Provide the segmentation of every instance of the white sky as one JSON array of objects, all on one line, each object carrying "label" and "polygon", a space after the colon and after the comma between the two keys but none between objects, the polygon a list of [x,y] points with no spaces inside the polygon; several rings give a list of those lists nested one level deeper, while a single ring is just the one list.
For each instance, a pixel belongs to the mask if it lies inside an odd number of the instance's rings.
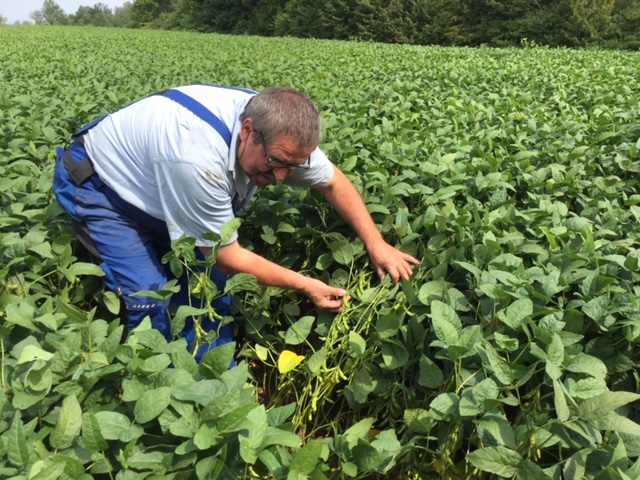
[{"label": "white sky", "polygon": [[[7,23],[12,24],[17,21],[21,22],[30,20],[29,14],[35,10],[39,10],[43,7],[44,0],[0,0],[0,14],[7,18]],[[77,10],[80,6],[86,6],[91,7],[98,3],[103,3],[112,9],[123,5],[128,0],[55,0],[58,5],[68,14],[75,14]]]}]

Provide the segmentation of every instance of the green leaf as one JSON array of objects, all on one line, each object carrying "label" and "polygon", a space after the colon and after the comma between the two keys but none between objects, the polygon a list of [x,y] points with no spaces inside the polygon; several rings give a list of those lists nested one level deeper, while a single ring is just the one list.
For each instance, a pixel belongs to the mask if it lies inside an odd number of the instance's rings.
[{"label": "green leaf", "polygon": [[70,447],[79,435],[82,427],[82,410],[75,395],[70,395],[63,399],[57,422],[49,440],[52,446],[57,449],[64,449]]},{"label": "green leaf", "polygon": [[326,347],[322,347],[322,348],[312,354],[306,362],[306,367],[311,374],[315,375],[319,373],[325,363],[328,353]]},{"label": "green leaf", "polygon": [[442,393],[435,397],[433,401],[431,402],[429,412],[432,417],[436,420],[444,420],[449,415],[456,417],[458,416],[460,400],[458,396],[453,393]]},{"label": "green leaf", "polygon": [[457,342],[462,329],[461,321],[454,309],[448,305],[440,301],[434,301],[431,305],[431,315],[434,331],[439,340],[440,340],[446,345],[455,345]]},{"label": "green leaf", "polygon": [[590,318],[596,321],[600,321],[609,313],[610,303],[608,297],[604,296],[601,296],[594,298],[585,304],[582,308],[583,312]]},{"label": "green leaf", "polygon": [[295,413],[296,409],[296,403],[292,403],[275,408],[267,412],[267,421],[270,426],[278,426],[282,425]]},{"label": "green leaf", "polygon": [[290,465],[290,470],[299,472],[305,475],[309,475],[314,470],[318,464],[323,447],[321,442],[313,440],[311,440],[304,445],[301,449],[297,451]]},{"label": "green leaf", "polygon": [[139,424],[144,424],[156,418],[169,406],[172,392],[171,387],[162,387],[144,391],[135,404],[134,411],[135,420]]},{"label": "green leaf", "polygon": [[347,241],[341,241],[339,242],[334,242],[329,245],[329,247],[333,255],[334,260],[343,265],[349,266],[353,263],[355,253],[353,248],[351,244]]},{"label": "green leaf", "polygon": [[313,325],[315,322],[315,317],[311,316],[304,316],[298,320],[288,328],[285,337],[285,344],[294,345],[298,345],[304,342],[307,338],[312,329]]},{"label": "green leaf", "polygon": [[100,424],[95,414],[89,412],[84,414],[82,425],[82,438],[84,447],[91,451],[96,452],[107,450],[108,446],[101,432]]},{"label": "green leaf", "polygon": [[587,399],[580,404],[577,411],[578,416],[585,421],[591,421],[605,416],[620,407],[640,399],[640,394],[621,391],[607,392],[597,396]]},{"label": "green leaf", "polygon": [[203,380],[185,386],[179,387],[174,390],[173,396],[178,400],[195,402],[203,406],[207,405],[214,399],[224,394],[227,390],[222,381],[214,379],[212,380]]},{"label": "green leaf", "polygon": [[220,244],[225,245],[229,243],[233,237],[233,236],[240,227],[243,221],[240,217],[236,217],[225,224],[221,227],[220,236]]},{"label": "green leaf", "polygon": [[205,353],[202,358],[199,369],[203,376],[210,379],[218,377],[228,369],[232,363],[235,350],[235,342],[231,342],[217,347]]},{"label": "green leaf", "polygon": [[514,373],[507,363],[499,356],[497,352],[489,342],[485,341],[484,344],[484,348],[486,353],[492,370],[497,380],[505,386],[511,384],[514,379]]},{"label": "green leaf", "polygon": [[367,402],[368,395],[374,390],[374,385],[371,376],[366,368],[363,367],[358,370],[352,378],[350,387],[353,393],[353,400],[359,404],[363,404]]},{"label": "green leaf", "polygon": [[596,357],[582,353],[579,354],[572,357],[565,367],[565,370],[575,373],[583,373],[598,379],[605,379],[608,373],[607,367],[603,361]]},{"label": "green leaf", "polygon": [[53,353],[50,353],[43,349],[34,345],[28,345],[23,348],[18,359],[17,365],[22,365],[26,363],[32,362],[36,360],[42,360],[47,361],[53,359]]},{"label": "green leaf", "polygon": [[554,403],[557,417],[561,422],[565,422],[569,419],[570,413],[567,403],[563,388],[559,380],[555,379],[553,380],[554,392]]},{"label": "green leaf", "polygon": [[111,314],[117,315],[120,311],[121,304],[120,300],[115,293],[106,290],[103,294],[103,300],[105,305]]},{"label": "green leaf", "polygon": [[100,427],[101,433],[106,440],[118,440],[124,442],[128,442],[138,438],[145,432],[142,428],[136,425],[132,425],[130,420],[124,415],[117,412],[103,411],[95,412],[95,416],[99,423]]},{"label": "green leaf", "polygon": [[435,424],[435,420],[430,416],[428,411],[423,409],[418,408],[416,409],[408,409],[404,410],[404,416],[403,414],[404,421],[410,431],[420,434],[428,434]]},{"label": "green leaf", "polygon": [[418,293],[418,300],[425,305],[431,305],[432,302],[438,300],[442,300],[445,298],[447,290],[447,284],[442,280],[441,280],[427,282],[422,285]]},{"label": "green leaf", "polygon": [[133,469],[142,470],[158,470],[164,466],[167,461],[171,464],[171,454],[169,454],[169,459],[167,453],[161,452],[144,452],[140,451],[133,454],[127,461],[128,465]]},{"label": "green leaf", "polygon": [[517,300],[507,307],[506,312],[500,311],[497,316],[507,325],[514,330],[519,330],[521,327],[523,322],[533,314],[533,303],[529,298]]},{"label": "green leaf", "polygon": [[492,473],[504,477],[511,477],[516,474],[519,464],[522,459],[520,455],[515,451],[501,446],[496,447],[491,447],[481,448],[468,454],[467,459],[470,463],[482,471]]},{"label": "green leaf", "polygon": [[386,368],[390,370],[396,370],[405,366],[409,360],[409,353],[404,345],[399,341],[395,339],[388,339],[383,341],[381,348],[382,357]]},{"label": "green leaf", "polygon": [[517,471],[517,478],[521,479],[532,480],[552,480],[552,477],[546,474],[543,469],[531,461],[525,459],[520,462]]},{"label": "green leaf", "polygon": [[257,293],[263,288],[258,284],[255,276],[245,273],[238,273],[229,278],[225,285],[224,294],[235,294],[245,292],[252,292]]},{"label": "green leaf", "polygon": [[605,431],[613,431],[622,434],[640,436],[640,425],[632,420],[614,412],[610,412],[600,417],[595,418],[589,421],[597,429]]},{"label": "green leaf", "polygon": [[476,422],[478,435],[482,440],[483,446],[504,446],[513,449],[517,449],[515,433],[508,419],[504,416],[500,414],[486,414]]},{"label": "green leaf", "polygon": [[366,342],[362,336],[358,334],[358,333],[354,331],[349,331],[349,343],[351,355],[355,357],[360,357],[365,353],[366,349]]},{"label": "green leaf", "polygon": [[70,266],[66,271],[65,275],[71,280],[78,276],[85,275],[90,275],[100,277],[104,276],[104,271],[97,265],[91,263],[77,262]]},{"label": "green leaf", "polygon": [[33,451],[31,446],[27,439],[24,428],[24,424],[20,416],[20,412],[16,411],[9,431],[5,434],[6,442],[5,447],[7,450],[8,459],[10,463],[18,467],[26,467],[31,464],[32,452]]},{"label": "green leaf", "polygon": [[429,389],[434,389],[440,386],[444,380],[444,375],[441,370],[430,358],[423,354],[422,354],[419,361],[419,373],[418,384]]}]

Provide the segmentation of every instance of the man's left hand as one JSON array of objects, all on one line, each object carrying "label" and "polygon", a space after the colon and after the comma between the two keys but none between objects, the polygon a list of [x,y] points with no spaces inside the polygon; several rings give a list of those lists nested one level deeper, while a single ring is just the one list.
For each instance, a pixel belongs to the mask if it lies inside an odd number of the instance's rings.
[{"label": "man's left hand", "polygon": [[420,261],[410,255],[402,252],[383,241],[377,243],[374,247],[369,247],[368,252],[369,256],[379,277],[382,279],[387,272],[395,284],[402,278],[408,279],[413,273],[411,265],[419,265]]}]

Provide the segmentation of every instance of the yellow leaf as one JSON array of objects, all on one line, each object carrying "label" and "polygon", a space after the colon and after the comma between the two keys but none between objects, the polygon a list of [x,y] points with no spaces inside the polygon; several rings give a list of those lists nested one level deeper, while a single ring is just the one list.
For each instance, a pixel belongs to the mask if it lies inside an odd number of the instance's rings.
[{"label": "yellow leaf", "polygon": [[278,369],[280,373],[285,374],[293,370],[303,361],[305,357],[288,350],[284,350],[280,355],[278,361]]}]

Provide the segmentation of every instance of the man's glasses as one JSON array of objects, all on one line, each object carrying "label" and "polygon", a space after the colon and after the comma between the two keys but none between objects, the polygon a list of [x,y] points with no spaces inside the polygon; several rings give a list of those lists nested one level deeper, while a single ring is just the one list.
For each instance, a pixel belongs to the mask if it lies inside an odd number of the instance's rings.
[{"label": "man's glasses", "polygon": [[267,160],[267,165],[273,168],[284,168],[292,170],[303,170],[310,169],[310,155],[304,164],[297,165],[293,165],[285,163],[275,158],[271,157],[267,149],[266,143],[261,132],[258,130],[254,130],[258,135],[262,144]]}]

